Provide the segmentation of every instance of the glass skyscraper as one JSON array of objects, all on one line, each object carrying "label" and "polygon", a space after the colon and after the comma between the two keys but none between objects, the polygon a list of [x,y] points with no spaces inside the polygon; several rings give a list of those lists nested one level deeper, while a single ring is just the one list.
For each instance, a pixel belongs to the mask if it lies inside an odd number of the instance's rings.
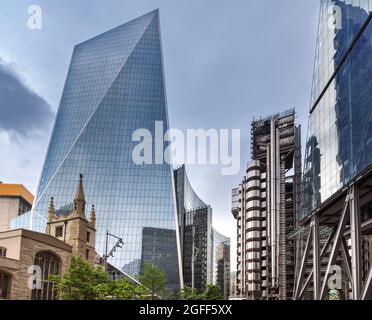
[{"label": "glass skyscraper", "polygon": [[184,283],[186,286],[194,288],[200,292],[204,291],[208,285],[213,283],[212,240],[213,236],[212,223],[212,208],[200,199],[192,187],[186,173],[184,165],[174,169],[174,174],[176,194],[178,218],[179,223]]},{"label": "glass skyscraper", "polygon": [[301,218],[306,216],[323,203],[354,178],[364,171],[372,162],[372,26],[370,12],[372,8],[372,0],[321,0],[321,6],[313,80],[311,106],[306,147],[303,181],[303,192]]},{"label": "glass skyscraper", "polygon": [[[40,180],[32,215],[32,228],[43,232],[45,226],[40,217],[46,217],[49,198],[53,197],[57,208],[69,207],[75,191],[77,177],[83,173],[87,205],[95,204],[97,215],[97,252],[102,255],[105,251],[105,230],[124,239],[124,247],[117,250],[113,258],[109,258],[110,264],[134,277],[138,276],[145,262],[157,264],[167,275],[169,288],[178,289],[182,280],[177,222],[175,195],[172,165],[166,164],[136,165],[132,159],[132,150],[139,142],[132,142],[132,135],[135,130],[142,128],[149,130],[155,137],[155,121],[162,121],[164,132],[168,130],[168,121],[159,18],[159,11],[155,10],[136,19],[77,45],[74,50]],[[108,243],[109,249],[115,244],[115,240]],[[164,144],[161,150],[165,151],[168,145]]]},{"label": "glass skyscraper", "polygon": [[225,299],[228,299],[230,295],[230,255],[231,239],[218,232],[217,230],[213,229],[212,234],[212,272],[213,284],[218,286],[223,294]]}]

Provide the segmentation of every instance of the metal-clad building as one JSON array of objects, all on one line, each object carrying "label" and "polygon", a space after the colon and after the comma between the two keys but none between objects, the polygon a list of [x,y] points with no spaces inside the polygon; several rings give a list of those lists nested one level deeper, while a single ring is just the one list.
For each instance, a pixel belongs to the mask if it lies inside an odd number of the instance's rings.
[{"label": "metal-clad building", "polygon": [[296,223],[296,213],[298,207],[301,172],[301,144],[300,127],[295,125],[295,110],[285,112],[252,122],[251,137],[251,144],[252,160],[249,164],[244,178],[240,186],[232,191],[232,212],[237,221],[237,294],[244,298],[251,299],[287,299],[292,297],[293,286],[294,282],[295,246],[294,240],[287,237],[294,230]]}]

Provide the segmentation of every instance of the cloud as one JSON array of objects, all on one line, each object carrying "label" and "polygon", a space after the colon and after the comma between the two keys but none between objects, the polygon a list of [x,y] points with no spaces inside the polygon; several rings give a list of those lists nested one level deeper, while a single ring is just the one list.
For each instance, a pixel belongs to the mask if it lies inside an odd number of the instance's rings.
[{"label": "cloud", "polygon": [[0,57],[0,131],[4,130],[11,133],[16,133],[22,136],[28,137],[35,132],[43,132],[48,131],[52,124],[54,115],[51,107],[48,102],[25,84],[9,65],[5,64]]},{"label": "cloud", "polygon": [[35,193],[42,166],[45,153],[48,143],[48,139],[42,136],[24,137],[22,139],[22,143],[17,143],[14,139],[14,135],[5,131],[0,131],[0,181],[7,183],[23,183],[30,191]]}]

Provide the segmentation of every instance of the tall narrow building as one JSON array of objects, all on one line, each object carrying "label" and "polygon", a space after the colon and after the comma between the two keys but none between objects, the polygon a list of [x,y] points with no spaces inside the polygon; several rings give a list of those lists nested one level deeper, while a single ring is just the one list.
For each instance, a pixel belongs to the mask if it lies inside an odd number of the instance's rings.
[{"label": "tall narrow building", "polygon": [[257,121],[253,121],[251,132],[251,161],[248,166],[246,174],[238,188],[232,190],[232,212],[237,222],[237,295],[244,299],[288,299],[292,297],[294,278],[295,242],[288,237],[295,227],[298,207],[301,172],[301,146],[300,127],[295,125],[295,110],[274,115]]},{"label": "tall narrow building", "polygon": [[213,232],[212,227],[212,208],[201,200],[192,187],[188,179],[184,165],[174,170],[178,217],[180,233],[183,270],[184,284],[189,287],[193,288],[200,292],[204,291],[208,285],[213,283],[213,271],[212,267],[213,251],[212,236]]},{"label": "tall narrow building", "polygon": [[213,229],[212,238],[212,244],[213,242],[212,251],[212,266],[213,284],[219,287],[225,299],[228,299],[230,295],[230,246],[231,239],[218,232],[217,230]]},{"label": "tall narrow building", "polygon": [[[132,135],[138,129],[146,129],[155,137],[155,122],[160,120],[163,124],[161,135],[169,129],[168,120],[159,17],[159,11],[155,10],[140,17],[75,46],[38,188],[33,208],[30,226],[34,229],[42,231],[45,227],[49,199],[53,196],[56,203],[69,208],[75,192],[75,178],[80,173],[84,173],[86,206],[91,207],[93,198],[97,210],[100,214],[96,221],[97,235],[97,252],[102,255],[105,251],[106,241],[106,230],[124,239],[124,247],[116,251],[114,257],[109,258],[109,263],[137,278],[145,262],[157,264],[167,274],[168,288],[179,289],[182,279],[174,186],[172,166],[160,160],[154,151],[150,157],[153,164],[139,165],[132,160],[133,149],[140,143],[133,140]],[[151,145],[153,150],[167,151],[167,144]],[[166,250],[162,249],[160,241],[166,238],[172,245]],[[107,244],[109,248],[116,243],[112,240]]]}]

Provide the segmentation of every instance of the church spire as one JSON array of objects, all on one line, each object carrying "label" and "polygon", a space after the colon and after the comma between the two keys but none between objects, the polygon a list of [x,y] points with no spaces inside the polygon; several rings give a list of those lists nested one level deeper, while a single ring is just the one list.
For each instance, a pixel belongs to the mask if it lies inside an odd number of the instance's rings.
[{"label": "church spire", "polygon": [[54,198],[52,197],[51,196],[48,208],[48,218],[49,222],[52,220],[55,215]]},{"label": "church spire", "polygon": [[75,195],[75,200],[78,200],[85,201],[85,197],[83,185],[83,176],[84,175],[80,174],[79,182],[77,191]]},{"label": "church spire", "polygon": [[95,225],[96,219],[95,208],[94,203],[91,208],[90,215],[90,222],[91,222],[94,227]]},{"label": "church spire", "polygon": [[84,191],[83,184],[83,176],[81,173],[80,176],[78,187],[75,195],[74,202],[74,211],[78,212],[79,214],[84,216],[85,218],[85,204],[86,204]]}]

